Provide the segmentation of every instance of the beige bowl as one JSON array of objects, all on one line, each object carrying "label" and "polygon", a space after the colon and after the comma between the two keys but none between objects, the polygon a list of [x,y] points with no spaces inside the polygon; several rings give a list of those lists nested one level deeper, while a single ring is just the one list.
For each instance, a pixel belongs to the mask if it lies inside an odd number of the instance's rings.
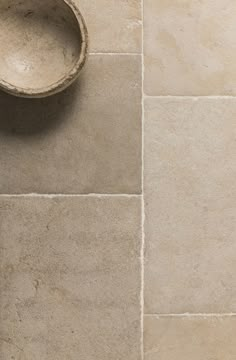
[{"label": "beige bowl", "polygon": [[45,97],[59,92],[65,89],[77,78],[85,62],[87,53],[88,43],[88,36],[86,26],[81,13],[71,0],[0,0],[0,88],[5,91],[14,95],[24,97]]}]

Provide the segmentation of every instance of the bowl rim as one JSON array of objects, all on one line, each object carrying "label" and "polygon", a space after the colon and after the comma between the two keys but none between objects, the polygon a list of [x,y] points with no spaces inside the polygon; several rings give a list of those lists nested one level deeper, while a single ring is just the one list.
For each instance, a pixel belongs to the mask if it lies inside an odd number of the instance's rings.
[{"label": "bowl rim", "polygon": [[70,8],[75,16],[79,26],[81,35],[81,46],[80,55],[78,59],[72,69],[60,79],[56,82],[51,85],[45,87],[39,88],[24,88],[16,86],[0,78],[0,89],[8,93],[19,97],[32,98],[40,98],[49,96],[60,92],[64,90],[76,80],[86,61],[88,54],[88,32],[86,24],[84,19],[79,9],[75,4],[73,0],[61,0]]}]

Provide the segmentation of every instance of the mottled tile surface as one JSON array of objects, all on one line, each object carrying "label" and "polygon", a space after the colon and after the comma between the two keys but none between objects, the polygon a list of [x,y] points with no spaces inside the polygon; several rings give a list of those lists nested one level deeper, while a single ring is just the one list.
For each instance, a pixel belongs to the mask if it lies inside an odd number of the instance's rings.
[{"label": "mottled tile surface", "polygon": [[141,214],[139,198],[114,197],[90,198],[79,197],[54,199],[44,198],[8,198],[0,197],[0,294],[0,359],[5,360],[15,359],[54,360],[124,360],[140,360],[140,264],[139,260],[141,236],[140,232]]},{"label": "mottled tile surface", "polygon": [[183,313],[187,312],[200,313],[225,313],[236,312],[236,280],[235,276],[236,266],[236,138],[236,99],[188,99],[161,99],[147,99],[145,106],[146,113],[145,126],[145,168],[144,172],[146,217],[145,228],[146,255],[145,270],[145,312],[150,313]]},{"label": "mottled tile surface", "polygon": [[58,95],[44,99],[39,100],[15,98],[0,92],[0,193],[29,193],[33,192],[46,193],[140,193],[141,189],[141,65],[139,56],[91,56],[85,70],[75,85]]},{"label": "mottled tile surface", "polygon": [[90,52],[129,52],[134,53],[141,52],[142,25],[141,18],[141,0],[81,0],[75,0],[85,18],[89,30],[90,46]]},{"label": "mottled tile surface", "polygon": [[234,360],[236,357],[235,334],[236,330],[236,317],[192,317],[188,317],[145,317],[145,328],[144,332],[145,352],[144,360],[197,360],[201,359],[208,360]]},{"label": "mottled tile surface", "polygon": [[219,0],[210,1],[192,0],[144,0],[145,14],[144,38],[145,56],[145,92],[150,95],[207,95],[236,94],[236,23],[235,19],[236,9],[236,2],[232,0],[223,1]]}]

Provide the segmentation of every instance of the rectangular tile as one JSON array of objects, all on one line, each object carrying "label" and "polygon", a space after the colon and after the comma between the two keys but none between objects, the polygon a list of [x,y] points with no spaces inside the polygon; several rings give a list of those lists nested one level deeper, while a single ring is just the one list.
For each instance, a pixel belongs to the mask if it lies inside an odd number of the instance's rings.
[{"label": "rectangular tile", "polygon": [[85,18],[88,27],[90,42],[90,52],[129,52],[134,53],[141,52],[142,31],[141,12],[141,0],[128,0],[124,1],[116,0],[75,0]]},{"label": "rectangular tile", "polygon": [[230,360],[234,360],[236,357],[235,334],[236,330],[236,316],[231,317],[163,317],[145,317],[145,330],[144,334],[145,342],[145,360],[197,360],[201,359],[208,360],[220,360],[225,359]]},{"label": "rectangular tile", "polygon": [[29,99],[15,98],[1,92],[0,97],[1,120],[0,125],[0,193],[30,193],[34,192],[45,193],[140,193],[141,189],[141,61],[140,56],[111,56],[91,56],[84,72],[76,84],[61,94],[43,99]]},{"label": "rectangular tile", "polygon": [[236,23],[235,19],[236,9],[236,2],[232,0],[226,2],[221,0],[207,1],[185,0],[144,0],[145,14],[144,36],[145,58],[145,93],[151,95],[231,95],[236,94],[236,36]]},{"label": "rectangular tile", "polygon": [[119,359],[136,360],[140,359],[140,248],[141,236],[140,225],[141,221],[140,198],[108,197],[95,198],[91,197],[41,198],[8,198],[0,197],[0,226],[1,230],[0,251],[0,358],[5,360],[9,359],[60,360],[70,359],[97,360],[115,360]]},{"label": "rectangular tile", "polygon": [[154,98],[146,100],[145,137],[145,164],[144,177],[146,216],[145,228],[146,248],[145,287],[145,313],[227,313],[236,312],[236,279],[234,275],[236,270],[236,160],[236,129],[235,125],[236,111],[236,99],[209,99]]}]

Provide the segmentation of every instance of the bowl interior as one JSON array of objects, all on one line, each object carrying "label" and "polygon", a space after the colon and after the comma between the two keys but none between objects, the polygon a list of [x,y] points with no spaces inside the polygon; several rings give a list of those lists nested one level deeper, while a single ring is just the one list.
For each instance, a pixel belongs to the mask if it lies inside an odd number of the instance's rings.
[{"label": "bowl interior", "polygon": [[1,0],[0,5],[0,79],[18,88],[35,90],[49,87],[66,77],[75,66],[80,56],[81,46],[82,42],[80,28],[75,15],[69,6],[62,0],[24,0],[20,1],[12,0]]}]

